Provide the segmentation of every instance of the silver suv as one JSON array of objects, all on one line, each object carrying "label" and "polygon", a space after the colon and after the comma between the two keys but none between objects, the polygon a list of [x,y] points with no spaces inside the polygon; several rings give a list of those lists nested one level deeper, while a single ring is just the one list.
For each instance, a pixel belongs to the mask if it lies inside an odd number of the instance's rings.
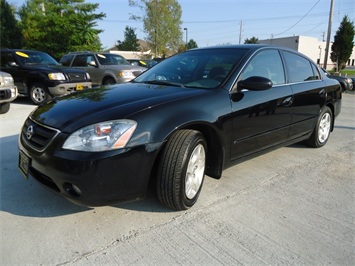
[{"label": "silver suv", "polygon": [[108,85],[118,83],[124,83],[129,81],[133,79],[147,69],[144,67],[134,66],[129,63],[125,58],[117,54],[104,52],[74,52],[64,55],[59,62],[61,65],[70,67],[83,69],[89,73],[92,81],[93,86]]},{"label": "silver suv", "polygon": [[14,85],[14,81],[12,76],[8,73],[1,71],[0,72],[0,114],[3,114],[8,112],[10,108],[10,102],[16,99],[18,95],[17,87]]}]

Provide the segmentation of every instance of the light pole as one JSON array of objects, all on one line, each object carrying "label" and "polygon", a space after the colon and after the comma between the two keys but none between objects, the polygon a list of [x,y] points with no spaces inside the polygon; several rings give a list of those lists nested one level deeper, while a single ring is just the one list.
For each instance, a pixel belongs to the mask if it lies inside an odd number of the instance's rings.
[{"label": "light pole", "polygon": [[184,28],[184,29],[186,32],[186,37],[185,48],[188,49],[187,44],[188,46],[188,28]]}]

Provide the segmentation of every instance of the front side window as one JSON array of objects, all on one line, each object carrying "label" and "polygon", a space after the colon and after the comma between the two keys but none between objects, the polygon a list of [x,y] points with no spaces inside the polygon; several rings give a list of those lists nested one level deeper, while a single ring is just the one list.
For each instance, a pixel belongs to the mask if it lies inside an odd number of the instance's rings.
[{"label": "front side window", "polygon": [[293,53],[289,52],[284,52],[285,59],[287,66],[289,81],[290,83],[294,83],[308,81],[315,80],[319,79],[319,74],[317,70],[315,74],[310,61],[303,57]]},{"label": "front side window", "polygon": [[241,80],[247,79],[252,76],[257,76],[266,78],[272,81],[273,85],[284,84],[285,82],[285,77],[284,70],[281,57],[277,50],[267,49],[269,50],[264,50],[259,52],[252,58],[243,71],[241,75]]}]

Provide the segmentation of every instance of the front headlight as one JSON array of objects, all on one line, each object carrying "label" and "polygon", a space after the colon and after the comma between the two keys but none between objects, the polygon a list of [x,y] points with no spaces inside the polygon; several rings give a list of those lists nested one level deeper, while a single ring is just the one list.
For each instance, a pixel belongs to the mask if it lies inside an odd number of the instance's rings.
[{"label": "front headlight", "polygon": [[131,72],[133,71],[127,70],[123,70],[125,71],[121,71],[117,74],[121,77],[127,78],[134,77],[133,73]]},{"label": "front headlight", "polygon": [[3,78],[4,80],[4,84],[9,85],[13,85],[14,83],[13,77],[11,76],[4,76]]},{"label": "front headlight", "polygon": [[135,130],[137,126],[137,122],[131,120],[124,119],[118,120],[108,121],[91,125],[78,130],[69,136],[69,137],[65,142],[62,149],[91,152],[96,152],[112,150],[124,148],[130,139]]},{"label": "front headlight", "polygon": [[352,79],[348,78],[347,79],[346,77],[345,82],[350,84],[351,82],[352,84]]},{"label": "front headlight", "polygon": [[51,73],[49,74],[48,75],[49,79],[52,80],[66,80],[66,79],[63,73]]},{"label": "front headlight", "polygon": [[90,74],[86,72],[86,76],[87,80],[90,80],[91,79]]}]

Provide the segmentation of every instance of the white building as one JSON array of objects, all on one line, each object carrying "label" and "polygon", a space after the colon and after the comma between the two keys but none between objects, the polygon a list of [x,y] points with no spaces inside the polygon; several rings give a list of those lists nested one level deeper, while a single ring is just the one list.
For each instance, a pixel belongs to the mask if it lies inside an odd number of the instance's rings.
[{"label": "white building", "polygon": [[[271,44],[280,46],[284,46],[295,50],[300,52],[304,54],[313,60],[319,65],[323,68],[326,45],[326,42],[320,41],[316,38],[304,36],[291,36],[293,37],[277,38],[263,40],[259,40],[259,44]],[[354,46],[352,54],[347,62],[347,66],[355,66],[355,46]],[[331,51],[329,51],[328,56],[326,69],[331,69],[335,67],[335,63],[331,61],[330,56]],[[330,47],[331,50],[331,44]]]}]

